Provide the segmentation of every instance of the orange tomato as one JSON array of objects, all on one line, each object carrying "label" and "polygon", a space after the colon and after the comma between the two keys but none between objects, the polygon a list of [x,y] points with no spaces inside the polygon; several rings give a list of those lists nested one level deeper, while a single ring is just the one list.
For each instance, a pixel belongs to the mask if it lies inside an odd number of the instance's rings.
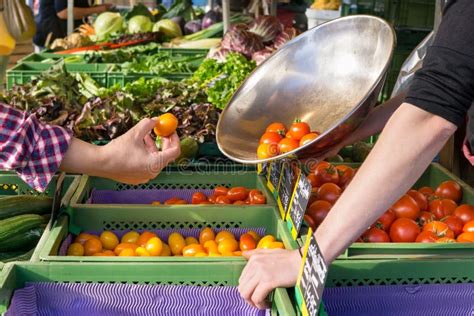
[{"label": "orange tomato", "polygon": [[84,243],[84,255],[89,256],[93,255],[95,253],[102,252],[103,246],[102,248],[102,244],[99,239],[93,238],[91,238]]},{"label": "orange tomato", "polygon": [[214,240],[209,240],[205,242],[204,242],[203,246],[205,250],[209,253],[213,252],[216,253],[218,252],[218,245],[216,241]]},{"label": "orange tomato", "polygon": [[274,122],[267,126],[265,132],[273,132],[277,133],[281,135],[285,135],[287,131],[287,130],[286,126],[282,123],[278,122]]},{"label": "orange tomato", "polygon": [[125,249],[132,249],[134,251],[138,246],[136,244],[128,243],[120,243],[114,250],[114,252],[117,256],[120,255],[121,251],[123,251]]},{"label": "orange tomato", "polygon": [[206,227],[202,229],[199,236],[199,243],[203,245],[204,245],[206,241],[213,240],[215,239],[215,235],[214,231],[210,228],[208,227]]},{"label": "orange tomato", "polygon": [[147,250],[143,247],[139,247],[135,249],[135,252],[136,256],[140,256],[149,257],[150,255]]},{"label": "orange tomato", "polygon": [[176,232],[173,232],[168,238],[168,244],[170,248],[173,255],[182,255],[182,251],[183,249],[186,245],[185,240],[182,235]]},{"label": "orange tomato", "polygon": [[203,202],[207,202],[208,200],[207,196],[204,193],[200,192],[195,192],[192,196],[192,204],[202,204]]},{"label": "orange tomato", "polygon": [[68,248],[67,252],[67,256],[83,256],[84,254],[84,248],[82,244],[77,242],[76,243],[72,243]]},{"label": "orange tomato", "polygon": [[438,239],[437,238],[436,243],[456,243],[456,240],[453,238],[445,237],[443,237]]},{"label": "orange tomato", "polygon": [[130,248],[126,248],[122,250],[119,254],[119,256],[136,256],[135,251],[132,249]]},{"label": "orange tomato", "polygon": [[268,249],[271,243],[276,241],[274,236],[272,235],[267,235],[260,239],[260,240],[257,245],[257,249],[258,248]]},{"label": "orange tomato", "polygon": [[102,252],[97,252],[99,253],[95,253],[91,256],[107,256]]},{"label": "orange tomato", "polygon": [[454,233],[449,227],[446,223],[439,221],[431,221],[433,222],[426,223],[423,227],[423,231],[430,231],[437,235],[439,239],[440,238],[445,237],[451,238],[454,238]]},{"label": "orange tomato", "polygon": [[472,232],[463,232],[465,233],[461,233],[457,238],[457,242],[465,243],[470,242],[474,242],[474,233]]},{"label": "orange tomato", "polygon": [[143,247],[145,247],[148,240],[154,237],[158,237],[157,236],[155,233],[147,231],[144,231],[140,236],[137,241],[137,245]]},{"label": "orange tomato", "polygon": [[281,154],[289,152],[299,147],[299,140],[298,140],[291,138],[283,138],[278,144],[278,152]]},{"label": "orange tomato", "polygon": [[102,243],[104,249],[109,250],[113,250],[119,243],[119,241],[116,235],[112,232],[108,231],[104,231],[100,236],[100,240]]},{"label": "orange tomato", "polygon": [[223,230],[224,231],[221,231],[216,235],[215,240],[218,243],[224,240],[225,239],[234,239],[235,241],[235,237],[231,232]]},{"label": "orange tomato", "polygon": [[104,255],[105,256],[115,256],[115,253],[111,250],[106,250],[102,252]]},{"label": "orange tomato", "polygon": [[199,244],[198,240],[194,237],[191,236],[187,237],[186,236],[185,241],[186,245],[197,244]]},{"label": "orange tomato", "polygon": [[284,242],[276,241],[274,242],[269,243],[269,249],[285,249],[285,247],[283,243]]},{"label": "orange tomato", "polygon": [[100,239],[95,235],[94,235],[86,233],[81,233],[75,238],[74,242],[76,243],[80,243],[80,244],[84,245],[85,242],[90,239],[93,238]]},{"label": "orange tomato", "polygon": [[208,256],[207,253],[203,252],[198,252],[200,253],[195,253],[197,254],[193,257],[207,257]]},{"label": "orange tomato", "polygon": [[302,146],[310,142],[318,137],[320,135],[317,133],[311,133],[304,135],[300,140],[300,141],[299,145]]},{"label": "orange tomato", "polygon": [[137,243],[140,236],[140,234],[139,233],[134,231],[129,231],[131,232],[127,232],[121,239],[121,243],[130,243],[134,244]]},{"label": "orange tomato", "polygon": [[242,256],[242,251],[234,251],[233,254],[235,256]]},{"label": "orange tomato", "polygon": [[156,122],[156,125],[154,129],[154,133],[158,136],[168,137],[169,136],[175,132],[178,125],[178,120],[173,114],[169,113],[166,113],[160,116],[159,116]]},{"label": "orange tomato", "polygon": [[278,144],[281,140],[283,138],[282,135],[275,132],[265,132],[261,137],[259,141],[259,144]]},{"label": "orange tomato", "polygon": [[218,249],[219,253],[223,254],[227,252],[233,253],[231,252],[238,250],[239,246],[239,245],[235,239],[224,239],[219,242],[218,243]]},{"label": "orange tomato", "polygon": [[221,196],[226,196],[229,190],[227,187],[221,186],[217,186],[214,190],[214,194],[212,194],[216,197]]},{"label": "orange tomato", "polygon": [[252,250],[256,248],[257,244],[255,240],[252,235],[251,235],[247,233],[241,236],[239,242],[239,247],[241,251],[245,251]]},{"label": "orange tomato", "polygon": [[263,143],[259,145],[257,149],[257,155],[258,159],[266,159],[274,157],[278,155],[278,145],[276,144],[271,144]]},{"label": "orange tomato", "polygon": [[158,256],[160,255],[163,248],[163,244],[160,238],[158,237],[151,237],[147,242],[145,248],[148,253],[152,256]]},{"label": "orange tomato", "polygon": [[290,126],[289,133],[292,138],[299,141],[300,140],[306,135],[310,133],[310,126],[306,123],[299,120],[295,120],[295,122]]},{"label": "orange tomato", "polygon": [[167,245],[169,244],[163,243],[163,248],[161,252],[160,256],[171,256],[171,250],[169,246]]},{"label": "orange tomato", "polygon": [[247,234],[251,235],[257,243],[258,243],[261,238],[261,236],[259,234],[252,230],[249,230],[248,232],[247,230]]},{"label": "orange tomato", "polygon": [[188,257],[194,256],[199,253],[205,253],[205,250],[202,245],[198,244],[190,244],[192,245],[185,246],[182,251],[183,255],[183,256]]},{"label": "orange tomato", "polygon": [[218,204],[232,204],[232,201],[226,196],[217,196],[215,203]]}]

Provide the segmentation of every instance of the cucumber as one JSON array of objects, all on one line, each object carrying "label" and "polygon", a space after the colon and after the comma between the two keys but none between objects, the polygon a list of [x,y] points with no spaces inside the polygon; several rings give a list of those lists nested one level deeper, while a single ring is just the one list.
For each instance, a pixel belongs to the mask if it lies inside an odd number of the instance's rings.
[{"label": "cucumber", "polygon": [[29,231],[29,230],[40,227],[41,224],[45,223],[45,219],[41,215],[33,214],[24,214],[26,215],[21,215],[2,220],[0,220],[0,245],[4,245],[10,241],[13,237],[18,236]]},{"label": "cucumber", "polygon": [[52,206],[52,198],[48,197],[40,196],[16,195],[18,196],[8,196],[0,198],[0,220],[7,218],[25,214],[46,214],[51,212]]},{"label": "cucumber", "polygon": [[0,243],[0,252],[21,251],[28,249],[30,249],[36,245],[41,237],[44,231],[44,225],[39,226],[41,227],[36,227],[24,232],[11,237],[11,238],[7,239]]},{"label": "cucumber", "polygon": [[0,262],[7,263],[7,262],[20,261],[26,261],[30,260],[35,248],[31,249],[26,252],[24,251],[18,252],[19,251],[11,252],[0,253]]}]

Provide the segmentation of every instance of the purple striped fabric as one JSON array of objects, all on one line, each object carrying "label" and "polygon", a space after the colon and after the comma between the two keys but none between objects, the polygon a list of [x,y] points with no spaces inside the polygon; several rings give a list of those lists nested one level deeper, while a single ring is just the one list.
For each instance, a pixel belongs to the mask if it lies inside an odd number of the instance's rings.
[{"label": "purple striped fabric", "polygon": [[182,189],[139,189],[135,190],[123,190],[119,191],[111,190],[93,190],[91,194],[90,201],[91,204],[150,204],[155,201],[158,201],[162,203],[174,197],[186,200],[190,204],[192,200],[192,195],[196,192],[202,192],[208,197],[213,194],[213,190],[204,190]]},{"label": "purple striped fabric", "polygon": [[[198,238],[201,228],[193,228],[191,229],[172,229],[152,230],[152,232],[156,233],[160,239],[166,242],[168,240],[168,236],[173,232],[178,232],[186,238],[190,236]],[[238,238],[249,230],[253,230],[259,234],[259,235],[264,236],[266,232],[266,229],[262,227],[255,228],[225,228],[213,229],[217,233],[223,230],[231,231],[237,239]],[[66,238],[62,243],[59,250],[59,255],[62,256],[66,255],[68,246],[73,242],[73,237],[69,234]],[[113,231],[119,238],[119,239],[129,231]],[[96,235],[100,235],[101,232],[95,231],[87,231],[87,233],[95,234]],[[136,230],[140,233],[144,230]]]},{"label": "purple striped fabric", "polygon": [[236,287],[216,286],[217,287],[144,285],[128,284],[118,284],[76,283],[72,284],[39,282],[26,284],[26,287],[15,291],[10,307],[5,315],[9,316],[44,315],[53,316],[57,315],[68,316],[85,315],[89,316],[118,315],[144,316],[155,315],[189,316],[196,315],[263,316],[268,314],[268,310],[259,310],[247,304],[240,296]]}]

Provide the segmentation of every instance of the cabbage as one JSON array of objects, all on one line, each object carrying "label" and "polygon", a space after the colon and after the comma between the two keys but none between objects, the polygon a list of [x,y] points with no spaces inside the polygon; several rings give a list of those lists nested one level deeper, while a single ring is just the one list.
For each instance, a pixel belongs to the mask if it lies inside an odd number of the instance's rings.
[{"label": "cabbage", "polygon": [[250,27],[249,31],[254,33],[258,35],[262,38],[263,42],[266,43],[273,41],[275,37],[283,31],[283,26],[276,17],[272,16],[259,16],[253,23]]},{"label": "cabbage", "polygon": [[169,19],[163,19],[154,24],[153,28],[153,32],[160,32],[164,35],[170,38],[173,38],[182,36],[182,32],[180,26],[176,23]]},{"label": "cabbage", "polygon": [[142,33],[149,32],[153,29],[153,24],[148,16],[138,15],[131,18],[128,23],[128,33]]},{"label": "cabbage", "polygon": [[116,33],[121,31],[123,26],[123,20],[122,16],[118,13],[108,12],[104,12],[98,16],[94,23],[94,29],[99,41],[100,40],[103,39],[112,33]]}]

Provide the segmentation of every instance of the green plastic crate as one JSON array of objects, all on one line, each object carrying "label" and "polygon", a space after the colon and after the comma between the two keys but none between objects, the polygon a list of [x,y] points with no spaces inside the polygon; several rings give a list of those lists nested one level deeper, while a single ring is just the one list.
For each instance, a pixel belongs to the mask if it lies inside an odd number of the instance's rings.
[{"label": "green plastic crate", "polygon": [[[140,264],[139,268],[136,264],[116,263],[109,265],[85,263],[11,264],[4,268],[9,272],[0,279],[0,315],[6,311],[15,290],[24,287],[26,282],[86,283],[125,283],[159,285],[228,286],[237,286],[239,277],[244,267],[244,262],[237,263],[201,263],[198,268],[196,265],[174,263],[158,264]],[[297,314],[287,289],[277,288],[271,296],[272,306],[271,315],[293,316]],[[319,315],[326,315],[322,310]]]},{"label": "green plastic crate", "polygon": [[121,72],[117,72],[109,72],[108,75],[107,86],[109,87],[113,86],[118,83],[122,88],[126,84],[137,80],[141,78],[150,79],[158,77],[163,78],[174,81],[180,81],[191,77],[193,73],[162,74],[162,75],[147,73],[136,73],[124,74]]},{"label": "green plastic crate", "polygon": [[397,27],[407,27],[416,29],[431,30],[434,24],[435,6],[436,0],[394,0],[391,5],[390,12],[389,21],[393,23]]},{"label": "green plastic crate", "polygon": [[255,207],[241,206],[230,206],[210,207],[206,205],[186,206],[185,204],[160,208],[136,207],[132,209],[125,206],[100,206],[90,207],[78,206],[67,210],[66,216],[61,216],[52,228],[49,236],[39,254],[40,260],[51,261],[76,262],[80,261],[97,262],[193,262],[214,262],[219,261],[236,262],[245,262],[244,257],[203,257],[197,258],[189,257],[102,257],[86,256],[82,257],[66,256],[58,256],[60,245],[70,232],[77,234],[84,231],[92,231],[115,230],[120,231],[195,228],[203,228],[207,226],[214,228],[253,228],[262,227],[266,229],[266,234],[271,234],[283,242],[288,249],[295,249],[298,244],[292,238],[287,226],[279,217],[279,213],[274,207],[268,206]]}]

